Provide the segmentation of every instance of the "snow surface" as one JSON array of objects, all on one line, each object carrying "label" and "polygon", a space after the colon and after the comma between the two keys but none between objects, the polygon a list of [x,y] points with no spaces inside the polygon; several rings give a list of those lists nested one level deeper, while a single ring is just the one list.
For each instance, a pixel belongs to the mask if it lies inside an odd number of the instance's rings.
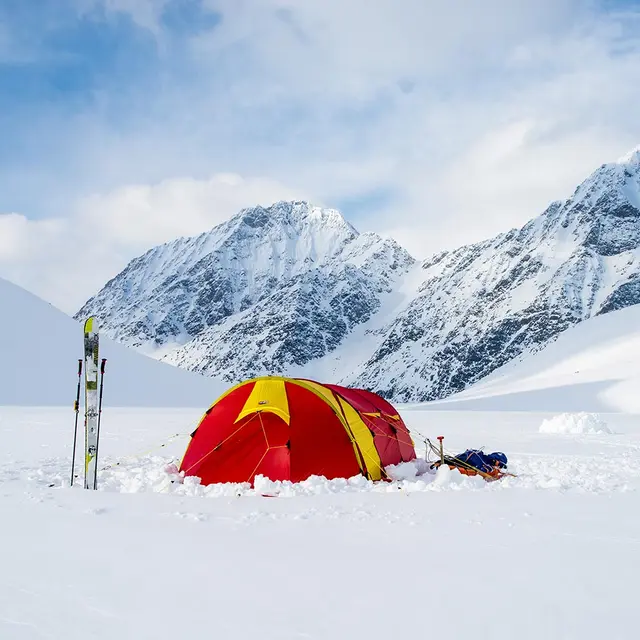
[{"label": "snow surface", "polygon": [[544,348],[533,354],[528,354],[508,363],[465,391],[429,405],[438,409],[465,410],[507,410],[536,411],[543,407],[546,411],[563,412],[640,412],[640,305],[636,305],[587,320],[566,330]]},{"label": "snow surface", "polygon": [[[83,326],[65,314],[33,295],[5,280],[0,280],[0,405],[73,405],[76,395],[78,360],[83,358]],[[112,341],[101,335],[100,342],[100,358],[107,358],[104,388],[104,402],[109,405],[128,406],[189,406],[198,407],[211,404],[226,386],[220,382],[158,362]]]},{"label": "snow surface", "polygon": [[[388,469],[394,481],[374,483],[360,477],[332,480],[313,478],[297,484],[260,479],[255,487],[244,484],[202,486],[196,478],[183,478],[176,469],[201,414],[222,389],[220,384],[154,361],[104,340],[109,370],[102,421],[97,493],[69,483],[77,350],[81,356],[82,334],[79,324],[18,288],[0,280],[0,493],[2,516],[0,555],[0,639],[5,640],[211,637],[244,640],[438,637],[517,640],[633,638],[637,627],[637,568],[640,564],[640,402],[639,398],[640,306],[615,311],[571,327],[536,354],[510,362],[467,391],[435,404],[397,405],[414,438],[421,460]],[[507,454],[511,476],[490,483],[443,468],[434,474],[425,460],[424,438],[441,436],[449,454],[475,447]],[[594,270],[582,270],[585,285],[572,289],[578,304],[600,305],[590,293],[592,277],[607,288],[621,273],[596,260]],[[531,283],[516,277],[506,293],[517,308],[532,299]],[[597,183],[574,197],[581,202],[600,197]],[[434,278],[443,274],[444,265],[436,262],[425,270]],[[403,304],[402,296],[390,296],[384,305]],[[193,408],[160,408],[170,402]],[[2,405],[63,404],[67,407]],[[406,287],[415,275],[407,271]]]},{"label": "snow surface", "polygon": [[539,431],[543,433],[574,434],[607,434],[612,433],[606,422],[597,414],[582,412],[576,414],[568,413],[560,414],[544,420],[540,426]]},{"label": "snow surface", "polygon": [[0,408],[0,493],[3,518],[0,560],[0,638],[6,640],[210,637],[249,640],[447,637],[489,639],[507,637],[521,640],[631,638],[637,626],[637,571],[640,561],[640,518],[636,504],[640,482],[640,422],[637,415],[606,415],[616,434],[606,436],[541,434],[537,428],[549,414],[434,411],[419,407],[399,407],[415,437],[445,435],[445,447],[454,452],[479,446],[508,453],[510,470],[518,476],[491,483],[443,470],[436,476],[410,464],[393,483],[371,483],[360,477],[348,480],[313,479],[299,484],[261,482],[258,492],[241,485],[200,486],[195,480],[183,481],[174,472],[200,411],[180,409],[109,409],[104,412],[98,492],[69,486],[72,411],[67,408]]},{"label": "snow surface", "polygon": [[[201,485],[197,478],[183,478],[177,470],[192,431],[212,398],[193,408],[123,408],[107,402],[102,419],[97,492],[83,490],[81,476],[69,487],[74,413],[69,407],[0,407],[0,490],[3,543],[0,548],[0,638],[8,640],[210,637],[251,640],[434,637],[535,640],[542,638],[590,639],[635,637],[637,568],[640,564],[640,416],[633,409],[639,307],[596,318],[567,331],[544,350],[495,373],[492,379],[447,402],[397,406],[414,437],[420,460],[388,468],[394,481],[373,483],[361,477],[330,480],[317,477],[295,484],[260,478],[254,487],[244,484]],[[492,483],[443,468],[434,473],[425,459],[424,438],[443,435],[448,454],[471,448],[505,452],[511,475]],[[51,329],[61,350],[52,352],[52,365],[65,368],[70,344],[76,344],[76,323],[52,311]],[[33,316],[49,318],[31,296],[3,283],[17,309],[27,300],[34,304]],[[590,383],[573,380],[577,363]],[[602,410],[612,396],[619,413]],[[41,367],[37,350],[28,354]],[[166,365],[150,362],[164,372]]]}]

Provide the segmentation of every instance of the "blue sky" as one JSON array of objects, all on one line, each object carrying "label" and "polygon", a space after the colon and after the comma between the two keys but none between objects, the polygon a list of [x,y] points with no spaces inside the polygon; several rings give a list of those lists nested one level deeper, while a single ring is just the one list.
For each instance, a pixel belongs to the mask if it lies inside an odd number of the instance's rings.
[{"label": "blue sky", "polygon": [[[22,0],[0,2],[0,264],[0,273],[71,311],[132,257],[156,243],[211,227],[242,207],[294,196],[341,209],[356,227],[393,235],[418,256],[479,239],[520,224],[541,211],[550,200],[567,196],[592,169],[640,144],[640,128],[633,106],[640,97],[640,2],[573,0],[488,0],[482,4],[459,0],[305,0],[38,0],[38,11]],[[71,244],[102,258],[94,277],[69,282]]]},{"label": "blue sky", "polygon": [[[181,1],[167,3],[159,17],[159,25],[163,30],[165,51],[161,51],[155,34],[124,11],[109,11],[98,3],[81,10],[81,6],[58,0],[42,0],[37,13],[23,0],[10,0],[0,4],[0,21],[5,35],[4,56],[0,47],[0,108],[5,141],[0,152],[0,168],[11,176],[20,173],[35,188],[27,188],[21,179],[14,189],[10,180],[3,181],[3,209],[23,211],[34,217],[56,214],[55,208],[65,201],[43,202],[37,193],[42,189],[64,190],[64,197],[72,196],[75,186],[68,192],[66,184],[53,185],[62,172],[73,172],[79,178],[80,188],[90,188],[96,180],[74,135],[74,131],[82,132],[89,119],[113,135],[124,135],[144,127],[154,95],[162,93],[163,86],[170,85],[176,92],[188,80],[189,66],[182,58],[181,43],[185,37],[214,29],[220,17],[203,10],[201,2]],[[55,167],[50,161],[55,156]]]}]

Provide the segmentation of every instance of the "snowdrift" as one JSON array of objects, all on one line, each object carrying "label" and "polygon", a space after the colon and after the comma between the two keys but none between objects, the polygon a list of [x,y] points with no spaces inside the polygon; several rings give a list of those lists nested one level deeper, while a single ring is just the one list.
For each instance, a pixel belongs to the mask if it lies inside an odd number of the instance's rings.
[{"label": "snowdrift", "polygon": [[636,305],[587,320],[568,329],[537,353],[524,356],[508,363],[465,391],[426,406],[436,409],[559,412],[640,412],[640,306]]},{"label": "snowdrift", "polygon": [[573,435],[594,434],[613,434],[605,421],[597,414],[581,412],[579,413],[565,413],[548,418],[543,421],[539,428],[539,433],[554,434],[569,434]]},{"label": "snowdrift", "polygon": [[[73,405],[77,380],[77,360],[83,356],[83,336],[82,325],[44,301],[5,280],[0,279],[0,405],[40,406],[59,405]],[[108,359],[105,380],[104,403],[111,406],[206,407],[225,389],[225,384],[151,359],[101,336],[101,356]]]}]

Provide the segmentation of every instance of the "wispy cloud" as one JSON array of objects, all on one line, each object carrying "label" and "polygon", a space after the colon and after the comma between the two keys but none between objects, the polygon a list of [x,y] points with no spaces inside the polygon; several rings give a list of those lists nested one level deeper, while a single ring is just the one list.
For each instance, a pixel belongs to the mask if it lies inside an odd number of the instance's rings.
[{"label": "wispy cloud", "polygon": [[[26,12],[5,12],[2,18],[15,36],[0,45],[1,124],[7,133],[0,155],[0,210],[21,212],[21,239],[40,233],[39,218],[83,229],[86,251],[111,256],[102,272],[67,290],[69,265],[34,241],[19,256],[0,242],[0,271],[70,310],[137,252],[172,235],[202,231],[241,204],[264,203],[292,194],[341,208],[356,226],[393,234],[418,256],[478,239],[521,223],[542,210],[550,200],[566,196],[589,171],[640,142],[640,130],[633,106],[640,98],[640,10],[632,4],[575,0],[513,1],[359,0],[73,0],[61,12],[59,2],[49,2],[36,30]],[[232,190],[218,176],[231,173],[246,177]],[[112,230],[93,235],[96,215]],[[16,216],[0,218],[0,228],[16,228]],[[43,253],[36,259],[31,254],[37,244]],[[15,91],[1,92],[13,80]]]},{"label": "wispy cloud", "polygon": [[299,198],[300,194],[265,178],[245,178],[232,174],[217,174],[207,179],[173,178],[153,185],[141,184],[117,188],[105,194],[95,194],[81,198],[68,215],[34,220],[17,213],[0,215],[0,273],[69,312],[76,311],[91,293],[119,271],[131,257],[146,251],[151,246],[163,243],[184,235],[193,235],[212,227],[258,201],[270,202],[281,199]]}]

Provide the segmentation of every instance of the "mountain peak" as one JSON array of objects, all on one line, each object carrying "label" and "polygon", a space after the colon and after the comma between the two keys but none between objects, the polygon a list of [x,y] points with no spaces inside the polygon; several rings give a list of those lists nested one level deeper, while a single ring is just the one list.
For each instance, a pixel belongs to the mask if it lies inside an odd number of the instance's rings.
[{"label": "mountain peak", "polygon": [[412,258],[398,246],[386,243],[376,236],[360,235],[336,209],[319,207],[305,201],[280,201],[267,206],[257,206],[243,209],[231,219],[196,237],[184,238],[155,248],[134,260],[83,306],[76,316],[97,315],[114,338],[129,345],[155,351],[164,345],[183,344],[210,327],[224,323],[229,317],[244,313],[266,299],[297,286],[307,291],[317,287],[319,269],[324,272],[324,280],[332,276],[333,313],[340,315],[343,304],[337,291],[350,279],[360,286],[369,290],[369,305],[359,316],[343,323],[342,336],[380,305],[379,297],[390,291],[392,283],[412,265]]},{"label": "mountain peak", "polygon": [[286,201],[282,200],[265,207],[260,205],[242,209],[237,216],[244,223],[253,227],[265,226],[274,221],[287,224],[297,228],[308,225],[342,229],[347,230],[354,235],[358,235],[356,229],[350,224],[346,220],[338,210],[331,208],[324,208],[313,204],[307,201]]},{"label": "mountain peak", "polygon": [[573,208],[575,214],[580,215],[584,212],[590,212],[593,219],[637,217],[640,210],[640,147],[636,147],[620,158],[615,162],[606,163],[602,165],[577,187],[571,198],[567,201],[567,205]]},{"label": "mountain peak", "polygon": [[636,167],[640,166],[640,145],[638,145],[622,156],[617,160],[615,164],[622,165],[630,165]]}]

